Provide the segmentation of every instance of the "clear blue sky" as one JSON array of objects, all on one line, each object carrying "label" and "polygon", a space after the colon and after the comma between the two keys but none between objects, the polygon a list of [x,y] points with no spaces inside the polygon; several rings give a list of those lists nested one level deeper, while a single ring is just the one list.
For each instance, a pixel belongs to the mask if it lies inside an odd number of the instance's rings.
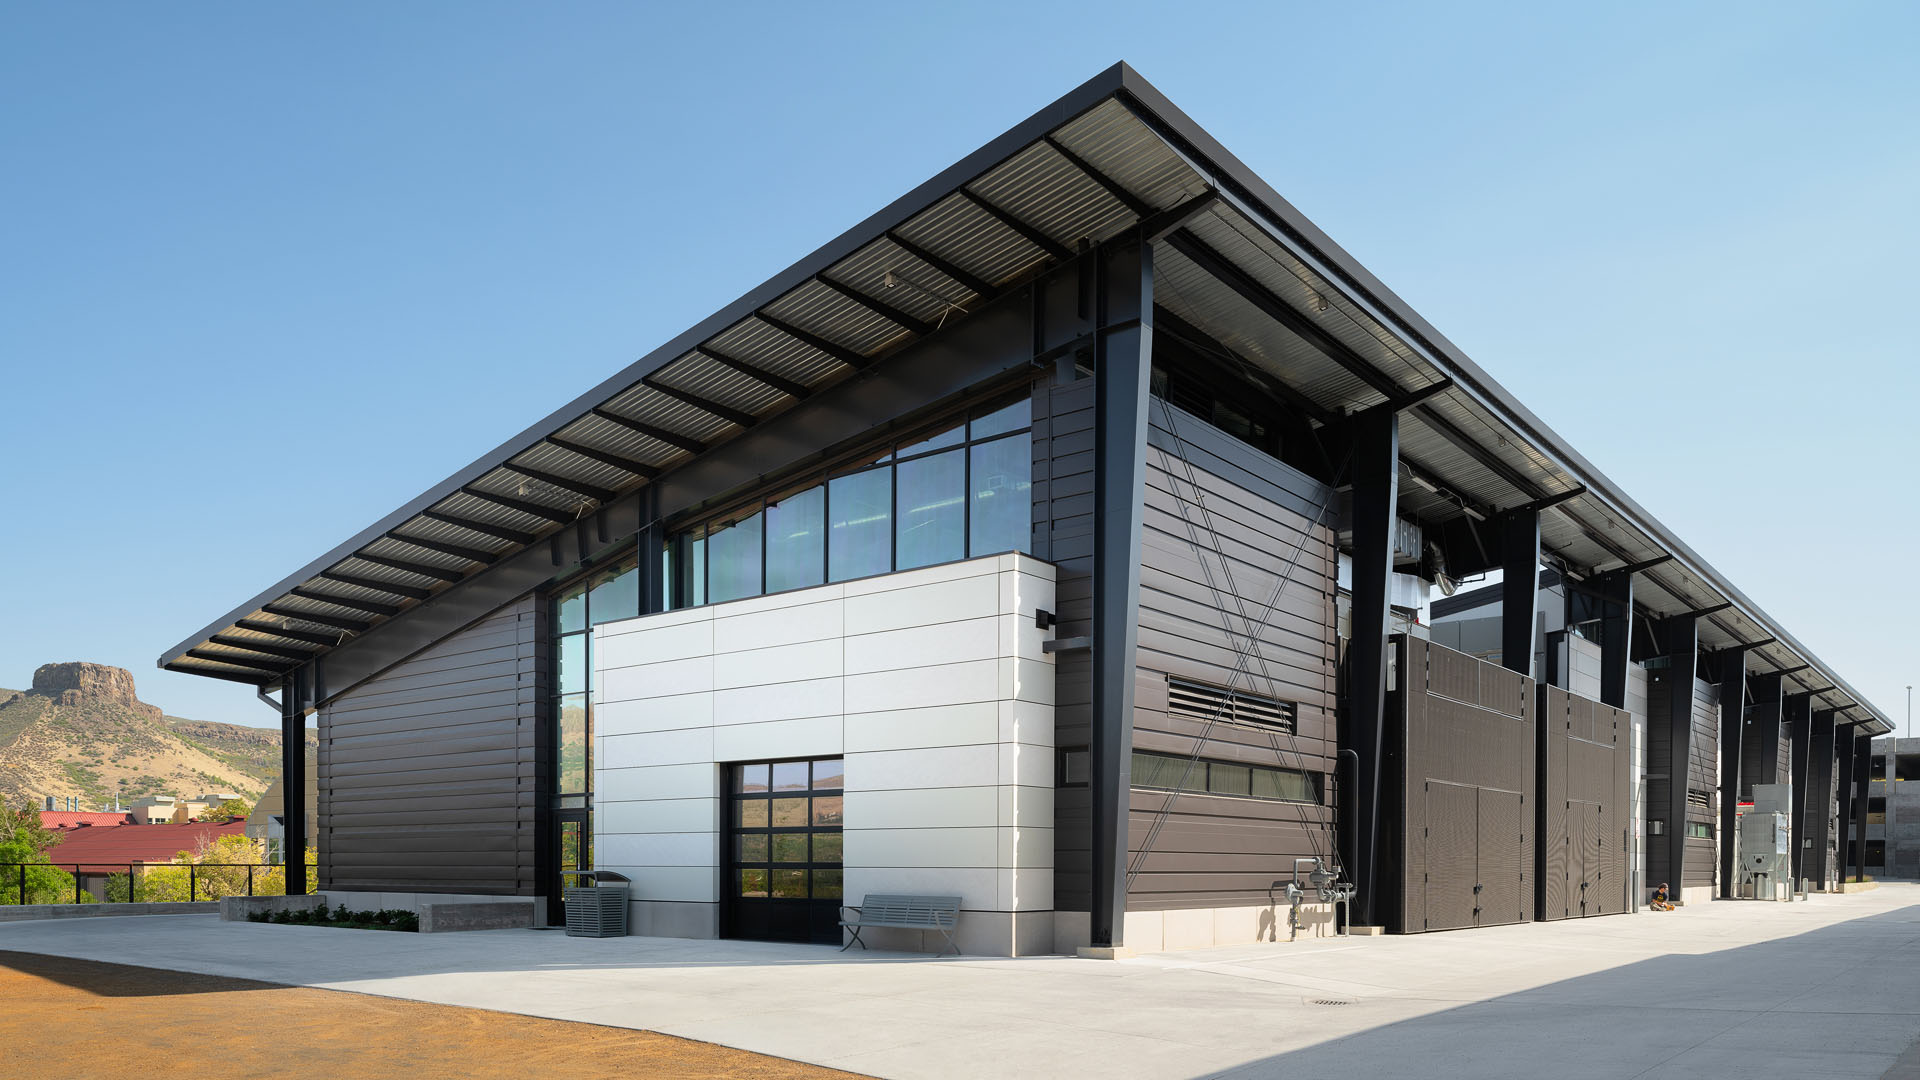
[{"label": "clear blue sky", "polygon": [[0,10],[0,480],[0,686],[23,687],[39,663],[84,658],[132,668],[146,699],[191,718],[272,724],[246,687],[155,671],[157,654],[1118,59],[1127,59],[1896,720],[1920,662],[1912,598],[1920,520],[1902,484],[1915,456],[1914,252],[1920,249],[1920,7],[1905,4],[1507,5],[1098,4],[1077,13],[1042,5],[419,4],[11,4]]}]

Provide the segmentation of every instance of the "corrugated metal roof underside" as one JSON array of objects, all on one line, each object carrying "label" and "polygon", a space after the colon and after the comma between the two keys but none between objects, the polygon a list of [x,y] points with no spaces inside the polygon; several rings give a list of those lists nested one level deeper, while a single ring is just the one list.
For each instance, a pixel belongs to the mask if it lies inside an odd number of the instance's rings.
[{"label": "corrugated metal roof underside", "polygon": [[[337,551],[327,572],[390,584],[413,595],[361,590],[330,580],[314,591],[400,609],[525,546],[597,507],[596,493],[622,495],[743,431],[742,418],[763,419],[792,406],[782,384],[822,389],[974,309],[995,292],[1027,279],[1062,253],[1115,237],[1149,215],[1208,193],[1207,180],[1129,105],[1110,97],[897,221],[880,224],[845,254],[801,274],[792,287],[679,355],[647,358],[628,369],[631,383],[503,457],[523,470],[494,466],[354,550]],[[1369,408],[1450,377],[1426,349],[1377,319],[1346,281],[1331,280],[1280,230],[1224,199],[1186,221],[1172,241],[1155,246],[1155,300],[1251,366],[1334,415]],[[1466,387],[1454,386],[1401,413],[1402,454],[1444,492],[1407,487],[1402,508],[1430,521],[1460,516],[1463,503],[1496,511],[1583,487],[1583,481]],[[1576,571],[1601,571],[1667,554],[1659,541],[1591,492],[1553,506],[1542,515],[1542,545]],[[289,591],[206,635],[288,651],[325,652],[324,642],[354,633],[301,615],[374,625],[387,616],[298,598]],[[1639,599],[1656,616],[1714,607],[1731,599],[1679,559],[1639,575]],[[1758,620],[1732,608],[1699,622],[1702,647],[1720,648],[1770,637]],[[267,678],[206,655],[244,659],[247,653],[203,639],[165,658],[176,670]],[[1802,664],[1785,645],[1754,650],[1762,662],[1790,668]],[[1249,298],[1250,290],[1290,310],[1291,327]],[[1238,287],[1193,260],[1190,251],[1227,265]],[[1806,690],[1826,685],[1823,675],[1803,671]],[[1823,698],[1831,707],[1852,702],[1837,690]]]}]

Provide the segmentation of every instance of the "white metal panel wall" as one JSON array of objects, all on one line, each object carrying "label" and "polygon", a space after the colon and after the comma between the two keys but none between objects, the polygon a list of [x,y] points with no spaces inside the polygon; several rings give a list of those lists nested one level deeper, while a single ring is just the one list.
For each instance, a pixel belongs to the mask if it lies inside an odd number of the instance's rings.
[{"label": "white metal panel wall", "polygon": [[[1053,907],[1054,661],[1035,622],[1034,609],[1055,610],[1053,567],[1023,555],[999,556],[605,624],[596,633],[596,860],[633,877],[636,902],[654,919],[648,932],[691,936],[717,932],[721,866],[722,762],[845,756],[845,892],[850,904],[867,892],[957,894],[970,913],[1047,912]],[[665,905],[698,905],[702,910],[667,917]]]}]

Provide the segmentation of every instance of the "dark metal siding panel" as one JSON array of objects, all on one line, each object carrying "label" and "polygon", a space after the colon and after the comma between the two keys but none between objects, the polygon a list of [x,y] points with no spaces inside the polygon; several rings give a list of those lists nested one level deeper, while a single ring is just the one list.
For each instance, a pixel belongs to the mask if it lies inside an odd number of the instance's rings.
[{"label": "dark metal siding panel", "polygon": [[535,891],[537,741],[536,714],[546,659],[537,604],[529,596],[492,614],[328,704],[319,714],[320,877],[323,888],[530,895]]},{"label": "dark metal siding panel", "polygon": [[1466,928],[1474,925],[1478,850],[1477,787],[1430,781],[1423,783],[1429,832],[1428,849],[1430,854],[1426,881],[1427,913],[1425,929],[1433,930]]},{"label": "dark metal siding panel", "polygon": [[[1200,421],[1156,401],[1152,407],[1143,524],[1134,737],[1137,749],[1297,769],[1320,776],[1322,805],[1135,790],[1129,832],[1130,865],[1136,868],[1127,905],[1137,910],[1269,904],[1271,882],[1290,876],[1293,858],[1334,855],[1331,823],[1336,736],[1334,726],[1336,552],[1331,522],[1313,517],[1324,486]],[[1169,674],[1296,702],[1296,731],[1287,735],[1170,716],[1165,682]],[[1237,823],[1231,833],[1216,832],[1226,817]],[[1257,654],[1247,653],[1248,639],[1258,642]]]},{"label": "dark metal siding panel", "polygon": [[1403,722],[1387,741],[1389,758],[1403,763],[1396,773],[1403,812],[1386,818],[1402,835],[1388,846],[1408,853],[1406,864],[1395,869],[1401,876],[1400,933],[1524,921],[1534,916],[1536,770],[1535,706],[1532,680],[1499,666],[1418,638],[1396,637],[1397,700],[1404,700]]},{"label": "dark metal siding panel", "polygon": [[1568,741],[1565,737],[1571,708],[1570,693],[1557,687],[1541,686],[1541,719],[1535,728],[1541,741],[1545,766],[1540,784],[1539,802],[1543,810],[1536,818],[1540,905],[1535,917],[1545,921],[1564,919],[1570,914],[1567,884],[1569,876],[1569,823],[1566,793]]},{"label": "dark metal siding panel", "polygon": [[[1072,382],[1035,384],[1033,395],[1033,543],[1036,556],[1056,566],[1056,638],[1091,634],[1092,590],[1094,383],[1090,378]],[[1055,794],[1055,905],[1058,910],[1087,911],[1091,902],[1091,802],[1087,787],[1059,787]],[[1085,748],[1091,741],[1091,662],[1087,651],[1059,653],[1055,670],[1056,747]]]},{"label": "dark metal siding panel", "polygon": [[[1661,821],[1661,827],[1669,831],[1683,828],[1683,823],[1669,820],[1673,785],[1673,743],[1671,725],[1671,705],[1665,687],[1669,673],[1665,671],[1650,671],[1648,705],[1648,752],[1645,805],[1648,821]],[[1646,854],[1647,880],[1649,887],[1665,881],[1677,890],[1679,883],[1673,881],[1668,836],[1664,833],[1656,837],[1649,829]]]},{"label": "dark metal siding panel", "polygon": [[[1689,800],[1686,818],[1689,824],[1705,824],[1717,830],[1719,734],[1720,711],[1718,703],[1718,687],[1695,678],[1693,685],[1692,741],[1687,782],[1689,792],[1706,792],[1709,801],[1704,807]],[[1713,839],[1688,837],[1681,887],[1708,887],[1716,884],[1718,873],[1717,845]]]},{"label": "dark metal siding panel", "polygon": [[[1539,824],[1540,920],[1547,921],[1586,915],[1619,913],[1627,909],[1629,804],[1628,789],[1631,718],[1625,711],[1551,687],[1542,687],[1540,695],[1542,719],[1537,729],[1543,742]],[[1656,695],[1649,708],[1659,708]]]}]

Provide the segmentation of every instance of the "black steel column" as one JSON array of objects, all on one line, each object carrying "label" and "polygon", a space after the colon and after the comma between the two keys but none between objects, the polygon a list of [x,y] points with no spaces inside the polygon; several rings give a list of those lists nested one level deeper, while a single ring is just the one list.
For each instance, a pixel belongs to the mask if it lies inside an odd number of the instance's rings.
[{"label": "black steel column", "polygon": [[1810,742],[1812,719],[1810,710],[1811,694],[1797,693],[1785,697],[1785,731],[1790,740],[1791,766],[1788,782],[1792,785],[1791,804],[1790,874],[1794,891],[1799,893],[1805,864],[1804,855],[1807,848],[1807,792],[1810,758]]},{"label": "black steel column", "polygon": [[[1631,637],[1633,617],[1632,573],[1624,569],[1597,576],[1590,583],[1604,598],[1601,636],[1602,660],[1600,700],[1604,703],[1622,709],[1626,708],[1626,691],[1631,653]],[[1685,681],[1691,694],[1692,673],[1689,667]],[[1692,655],[1691,645],[1687,654]]]},{"label": "black steel column", "polygon": [[1867,844],[1867,817],[1871,787],[1871,736],[1856,726],[1853,751],[1855,756],[1854,769],[1854,801],[1852,829],[1855,839],[1855,881],[1865,881],[1865,859]]},{"label": "black steel column", "polygon": [[[1656,635],[1669,661],[1664,687],[1668,729],[1668,799],[1665,807],[1666,829],[1662,839],[1668,854],[1667,881],[1674,896],[1681,895],[1685,880],[1686,825],[1693,730],[1694,675],[1697,665],[1697,621],[1687,615],[1660,620]],[[1649,760],[1648,772],[1660,772],[1661,762]],[[1604,636],[1611,637],[1611,631],[1603,631]]]},{"label": "black steel column", "polygon": [[1356,888],[1356,917],[1360,925],[1376,926],[1377,879],[1390,617],[1389,592],[1393,566],[1393,535],[1398,485],[1398,417],[1390,408],[1384,407],[1356,415],[1352,422],[1353,443],[1351,636],[1347,648],[1347,728],[1342,742],[1357,753],[1355,789],[1340,820],[1350,828],[1347,871]]},{"label": "black steel column", "polygon": [[1531,677],[1534,656],[1540,543],[1538,510],[1523,509],[1508,512],[1500,518],[1503,578],[1501,586],[1502,662],[1507,669]]},{"label": "black steel column", "polygon": [[652,614],[667,610],[670,595],[663,556],[665,539],[663,523],[659,517],[659,494],[656,486],[650,484],[640,494],[640,520],[644,523],[635,538],[640,586],[640,614]]},{"label": "black steel column", "polygon": [[1093,590],[1092,706],[1093,722],[1090,750],[1092,818],[1091,944],[1096,947],[1124,947],[1130,782],[1147,418],[1151,370],[1152,248],[1129,243],[1098,251],[1098,357],[1096,366],[1095,515]]},{"label": "black steel column", "polygon": [[1834,793],[1837,804],[1835,815],[1835,834],[1836,864],[1833,869],[1836,881],[1844,882],[1847,877],[1847,866],[1853,861],[1848,856],[1852,837],[1853,765],[1854,761],[1853,740],[1853,727],[1845,723],[1836,723],[1834,730]]},{"label": "black steel column", "polygon": [[1735,897],[1737,830],[1742,787],[1743,739],[1747,685],[1745,648],[1736,647],[1717,653],[1720,712],[1720,777],[1717,837],[1718,841],[1718,894],[1723,900]]},{"label": "black steel column", "polygon": [[1834,799],[1835,750],[1835,711],[1820,710],[1813,713],[1810,726],[1807,807],[1809,815],[1808,838],[1812,841],[1805,866],[1806,873],[1823,891],[1829,875],[1828,849],[1831,843],[1832,807]]},{"label": "black steel column", "polygon": [[284,837],[283,846],[287,895],[305,894],[309,887],[306,860],[307,821],[305,779],[306,761],[305,728],[298,673],[284,680],[281,687],[282,735],[282,774]]},{"label": "black steel column", "polygon": [[1755,785],[1785,783],[1789,778],[1780,775],[1779,752],[1785,729],[1783,678],[1778,672],[1752,675],[1748,682],[1751,704],[1744,710],[1742,771],[1739,795],[1751,799]]}]

